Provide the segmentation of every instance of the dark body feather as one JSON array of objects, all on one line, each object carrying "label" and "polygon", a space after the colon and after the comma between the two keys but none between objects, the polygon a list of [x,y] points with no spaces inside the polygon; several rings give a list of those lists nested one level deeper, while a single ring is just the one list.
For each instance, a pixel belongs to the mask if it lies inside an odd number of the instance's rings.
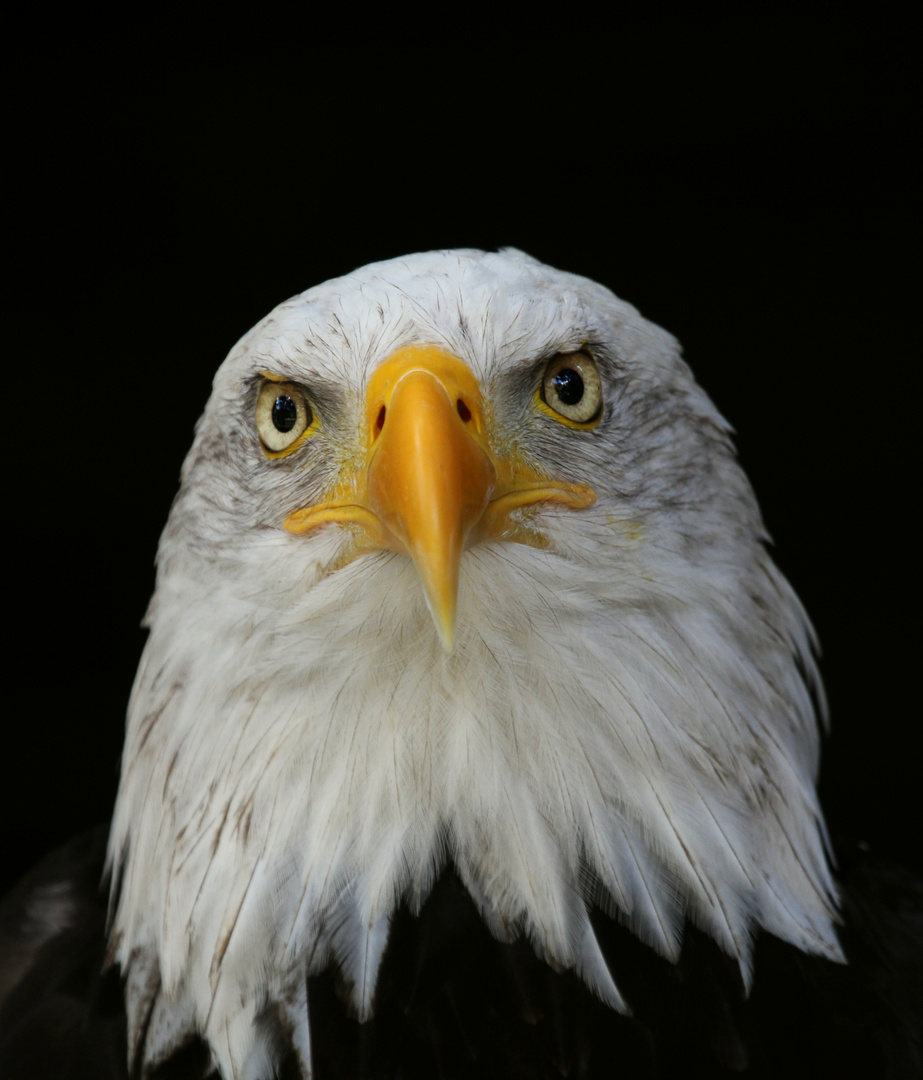
[{"label": "dark body feather", "polygon": [[[378,984],[375,1019],[362,1025],[349,1015],[334,971],[308,981],[316,1080],[342,1078],[428,1080],[439,1078],[582,1078],[763,1077],[808,1078],[850,1076],[909,1078],[923,1075],[923,885],[911,875],[855,846],[839,845],[847,966],[812,957],[765,935],[757,945],[754,990],[745,998],[735,967],[708,937],[688,926],[680,964],[672,966],[602,914],[594,916],[594,927],[633,1017],[619,1016],[597,1000],[572,973],[557,973],[536,958],[527,942],[500,944],[490,935],[453,872],[444,873],[418,917],[402,909],[395,917]],[[118,971],[103,972],[107,901],[99,888],[106,832],[100,828],[49,857],[25,878],[0,908],[0,1075],[8,1080],[127,1080],[125,1021]],[[157,1080],[211,1077],[205,1045],[194,1042],[155,1072]],[[286,1033],[272,1014],[263,1018],[284,1043]],[[286,1060],[280,1076],[295,1078],[294,1063]]]}]

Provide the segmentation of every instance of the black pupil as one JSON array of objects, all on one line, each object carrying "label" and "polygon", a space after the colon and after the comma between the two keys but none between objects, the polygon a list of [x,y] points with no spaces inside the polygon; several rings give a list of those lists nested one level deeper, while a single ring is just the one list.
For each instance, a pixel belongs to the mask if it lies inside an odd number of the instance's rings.
[{"label": "black pupil", "polygon": [[584,383],[582,377],[575,369],[565,368],[557,372],[551,380],[556,394],[563,404],[571,406],[578,404],[582,399],[584,392]]},{"label": "black pupil", "polygon": [[281,433],[289,432],[294,427],[297,420],[297,407],[292,398],[286,395],[280,395],[275,399],[272,409],[272,421],[276,429]]}]

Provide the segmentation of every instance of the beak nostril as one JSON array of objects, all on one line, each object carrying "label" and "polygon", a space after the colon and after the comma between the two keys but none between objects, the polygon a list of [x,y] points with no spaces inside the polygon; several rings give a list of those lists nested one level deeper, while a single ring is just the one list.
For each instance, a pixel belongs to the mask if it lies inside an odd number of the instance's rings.
[{"label": "beak nostril", "polygon": [[471,411],[460,397],[457,401],[457,410],[459,416],[464,423],[468,423],[471,419]]},{"label": "beak nostril", "polygon": [[382,405],[378,413],[375,425],[375,432],[376,436],[381,433],[384,425],[386,413],[386,407]]}]

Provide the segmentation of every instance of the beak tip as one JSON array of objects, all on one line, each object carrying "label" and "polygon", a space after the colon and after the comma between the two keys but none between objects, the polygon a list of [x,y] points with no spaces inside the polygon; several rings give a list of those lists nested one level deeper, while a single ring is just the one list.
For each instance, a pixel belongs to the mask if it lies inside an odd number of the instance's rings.
[{"label": "beak tip", "polygon": [[450,613],[443,613],[435,619],[437,632],[444,651],[447,656],[451,656],[454,652],[455,636],[455,621],[454,612]]},{"label": "beak tip", "polygon": [[449,656],[454,652],[458,586],[458,552],[446,552],[441,558],[421,555],[420,551],[415,551],[412,556],[417,566],[423,588],[426,605],[445,653]]}]

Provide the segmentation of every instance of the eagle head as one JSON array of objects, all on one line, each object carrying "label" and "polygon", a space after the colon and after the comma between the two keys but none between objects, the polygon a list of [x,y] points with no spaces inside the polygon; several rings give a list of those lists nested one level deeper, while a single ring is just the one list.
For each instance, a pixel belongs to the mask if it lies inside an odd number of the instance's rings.
[{"label": "eagle head", "polygon": [[131,698],[121,780],[109,849],[113,885],[112,953],[126,975],[132,1052],[151,1068],[192,1032],[204,1037],[224,1078],[264,1075],[276,1052],[258,1022],[269,1004],[283,1012],[304,1075],[311,1069],[306,979],[334,964],[360,1018],[370,1017],[391,918],[399,904],[417,911],[443,869],[452,867],[497,938],[523,938],[554,968],[573,970],[606,1004],[622,1010],[617,957],[603,958],[588,913],[602,908],[666,958],[677,958],[686,919],[708,932],[749,979],[754,935],[763,929],[805,950],[838,959],[834,893],[815,788],[819,743],[811,630],[796,596],[770,560],[756,500],[732,450],[728,426],[690,375],[674,339],[600,285],[509,250],[431,252],[372,265],[309,290],[276,308],[237,344],[217,373],[159,549],[157,587],[146,620],[150,633]]}]

